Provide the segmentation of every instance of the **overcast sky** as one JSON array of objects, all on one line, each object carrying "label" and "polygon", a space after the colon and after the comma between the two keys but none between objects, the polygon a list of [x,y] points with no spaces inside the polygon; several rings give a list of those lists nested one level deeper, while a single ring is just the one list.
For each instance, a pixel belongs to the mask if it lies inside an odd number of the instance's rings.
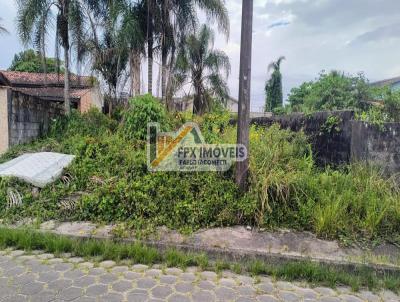
[{"label": "overcast sky", "polygon": [[[294,87],[305,81],[314,79],[321,70],[337,69],[352,73],[363,72],[371,81],[400,76],[400,0],[254,0],[253,55],[252,82],[252,110],[259,110],[264,102],[264,85],[268,77],[267,68],[268,64],[280,56],[285,56],[286,60],[282,64],[283,82],[285,95]],[[231,95],[237,98],[240,48],[241,0],[226,0],[231,22],[231,30],[229,43],[221,36],[217,36],[216,47],[224,50],[231,57],[232,71],[229,81]],[[14,0],[1,0],[0,16],[3,24],[12,34],[0,36],[0,69],[8,68],[15,52],[24,50],[15,33],[15,25],[16,9]],[[48,53],[54,53],[54,40],[49,40]]]}]

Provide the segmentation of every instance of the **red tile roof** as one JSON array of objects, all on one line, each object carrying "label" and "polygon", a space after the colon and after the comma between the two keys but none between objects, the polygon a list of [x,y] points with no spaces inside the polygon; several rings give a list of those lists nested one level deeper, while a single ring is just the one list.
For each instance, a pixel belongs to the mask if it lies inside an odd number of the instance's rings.
[{"label": "red tile roof", "polygon": [[[10,86],[14,90],[25,94],[52,101],[63,101],[64,97],[64,75],[62,74],[48,73],[50,74],[7,71],[0,71],[0,85]],[[71,89],[70,90],[70,95],[71,99],[77,101],[92,88],[94,87],[94,77],[71,75],[70,80]]]},{"label": "red tile roof", "polygon": [[[12,71],[0,71],[0,75],[1,75],[9,82],[10,86],[17,87],[50,87],[48,86],[57,87],[64,87],[64,74],[48,73],[49,74],[37,73],[20,72]],[[92,77],[84,76],[70,75],[70,82],[71,88],[86,88],[93,87],[94,82]]]},{"label": "red tile roof", "polygon": [[[64,88],[62,87],[49,87],[33,88],[29,88],[17,87],[12,90],[17,91],[22,93],[40,98],[45,99],[56,101],[63,101],[64,97]],[[72,88],[70,91],[70,98],[74,100],[78,100],[84,95],[91,90],[89,89],[91,88],[79,88],[81,89]]]}]

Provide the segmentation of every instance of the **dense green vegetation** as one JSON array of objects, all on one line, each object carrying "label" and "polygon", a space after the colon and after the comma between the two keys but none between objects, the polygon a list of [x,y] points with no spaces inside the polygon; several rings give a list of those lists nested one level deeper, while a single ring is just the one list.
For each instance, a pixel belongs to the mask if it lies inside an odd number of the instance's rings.
[{"label": "dense green vegetation", "polygon": [[266,82],[265,89],[266,98],[265,109],[266,112],[271,112],[278,109],[278,108],[283,107],[283,102],[282,79],[282,75],[280,70],[280,66],[285,57],[281,57],[276,61],[271,63],[268,67],[268,71],[272,69],[273,71],[269,80]]},{"label": "dense green vegetation", "polygon": [[133,243],[129,244],[109,241],[102,241],[91,239],[78,239],[46,233],[42,233],[27,229],[14,229],[0,228],[0,249],[15,248],[27,251],[39,250],[60,256],[67,252],[75,256],[98,261],[110,260],[132,264],[136,263],[149,265],[160,264],[170,267],[180,267],[184,269],[189,266],[197,266],[201,269],[219,272],[223,270],[230,269],[236,273],[248,273],[255,277],[266,274],[274,278],[289,281],[306,281],[316,286],[320,285],[334,287],[345,285],[351,286],[354,291],[364,287],[372,290],[378,290],[382,288],[389,289],[395,292],[399,292],[400,284],[400,279],[398,275],[381,273],[378,275],[376,271],[365,267],[356,268],[351,273],[339,268],[324,266],[316,263],[306,262],[296,262],[273,265],[258,260],[237,262],[229,262],[219,259],[210,259],[204,254],[185,253],[174,249],[168,249],[164,251],[159,251],[154,248],[148,247],[140,243]]},{"label": "dense green vegetation", "polygon": [[292,89],[288,97],[288,104],[283,111],[287,113],[294,112],[304,112],[309,113],[315,111],[353,109],[358,113],[359,119],[375,123],[384,122],[396,122],[400,121],[400,91],[391,91],[389,87],[378,87],[370,86],[366,78],[361,73],[355,76],[336,71],[332,71],[328,73],[322,71],[315,81],[306,82],[298,87]]},{"label": "dense green vegetation", "polygon": [[[76,112],[69,118],[56,120],[49,136],[28,145],[14,147],[0,159],[0,163],[27,151],[52,151],[73,154],[77,157],[66,172],[68,183],[59,180],[34,195],[31,187],[13,179],[0,179],[0,214],[2,218],[15,220],[24,217],[36,217],[41,220],[53,219],[86,220],[101,222],[123,222],[137,230],[144,230],[163,225],[183,231],[191,231],[204,227],[245,224],[271,228],[284,227],[311,231],[325,238],[381,240],[400,242],[400,190],[394,179],[387,179],[371,168],[360,165],[347,166],[337,170],[316,168],[307,138],[304,134],[281,129],[276,125],[267,129],[252,127],[250,133],[250,167],[249,192],[244,194],[239,191],[233,180],[233,170],[225,173],[212,172],[206,173],[148,172],[146,164],[145,135],[148,121],[158,121],[165,130],[176,129],[193,117],[179,113],[171,117],[157,100],[149,96],[134,98],[129,109],[120,113],[118,121],[93,111],[81,116]],[[235,142],[236,128],[229,125],[229,115],[221,111],[194,118],[200,124],[205,140],[211,143],[222,142]],[[23,196],[23,206],[11,209],[6,208],[7,191],[10,187],[18,190]]]},{"label": "dense green vegetation", "polygon": [[38,73],[57,73],[65,71],[62,67],[62,62],[59,60],[57,64],[57,59],[53,58],[49,58],[43,59],[40,53],[36,52],[32,49],[28,49],[15,55],[11,64],[9,68],[10,71],[27,72]]}]

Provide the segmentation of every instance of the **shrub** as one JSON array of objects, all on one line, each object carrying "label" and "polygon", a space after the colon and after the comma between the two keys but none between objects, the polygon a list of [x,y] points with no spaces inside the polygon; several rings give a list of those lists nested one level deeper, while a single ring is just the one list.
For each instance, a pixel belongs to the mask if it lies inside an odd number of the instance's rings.
[{"label": "shrub", "polygon": [[141,140],[145,140],[147,135],[147,127],[148,123],[153,122],[158,122],[160,125],[163,131],[167,130],[169,125],[168,116],[164,106],[160,102],[159,100],[150,95],[144,95],[133,98],[130,102],[130,107],[124,112],[123,117],[123,121],[121,129],[123,134],[130,139]]}]

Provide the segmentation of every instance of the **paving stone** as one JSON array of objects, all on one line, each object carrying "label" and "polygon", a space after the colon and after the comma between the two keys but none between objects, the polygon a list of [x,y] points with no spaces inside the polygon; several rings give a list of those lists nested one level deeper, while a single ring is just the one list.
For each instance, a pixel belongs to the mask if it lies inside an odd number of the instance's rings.
[{"label": "paving stone", "polygon": [[89,269],[88,274],[88,275],[97,276],[104,274],[105,274],[106,271],[102,268],[91,268],[93,269]]},{"label": "paving stone", "polygon": [[196,280],[197,278],[195,273],[185,272],[186,273],[182,273],[180,277],[182,281],[192,282]]},{"label": "paving stone", "polygon": [[377,295],[368,291],[363,291],[363,290],[358,293],[358,294],[361,298],[369,302],[372,302],[379,301],[380,297]]},{"label": "paving stone", "polygon": [[118,293],[109,293],[100,297],[98,301],[101,302],[120,302],[124,300],[124,296]]},{"label": "paving stone", "polygon": [[160,277],[160,283],[167,284],[173,284],[177,282],[178,278],[176,276],[168,275],[163,275],[161,276]]},{"label": "paving stone", "polygon": [[149,294],[147,293],[128,293],[127,296],[127,301],[132,302],[147,302],[149,297]]},{"label": "paving stone", "polygon": [[180,294],[174,294],[170,296],[167,301],[170,302],[190,302],[190,300],[187,296]]},{"label": "paving stone", "polygon": [[236,296],[236,295],[235,291],[230,288],[222,287],[215,289],[215,294],[216,296],[219,301],[229,301],[233,300]]},{"label": "paving stone", "polygon": [[271,293],[275,290],[275,288],[272,282],[262,282],[264,283],[257,284],[256,287],[261,291],[264,293],[270,294]]},{"label": "paving stone", "polygon": [[158,276],[157,277],[162,275],[162,270],[158,269],[150,269],[146,271],[145,272],[145,276],[148,277],[154,277]]},{"label": "paving stone", "polygon": [[336,290],[324,287],[319,287],[312,289],[302,284],[282,281],[272,282],[270,277],[259,277],[255,279],[248,276],[237,275],[227,271],[222,272],[219,276],[223,276],[220,280],[215,272],[199,272],[194,268],[189,271],[182,272],[179,268],[167,268],[164,275],[160,265],[150,268],[144,265],[137,265],[133,267],[123,266],[114,266],[110,269],[100,268],[94,268],[92,262],[79,263],[77,270],[72,263],[50,263],[51,259],[42,263],[41,260],[28,258],[21,262],[20,257],[0,256],[0,301],[56,302],[61,301],[94,302],[104,301],[111,302],[115,301],[136,302],[220,302],[224,301],[237,302],[257,302],[296,301],[309,302],[316,301],[323,302],[400,301],[399,297],[390,291],[384,291],[378,295],[365,290],[358,293],[350,292],[348,287],[341,287]]},{"label": "paving stone", "polygon": [[202,289],[207,290],[211,290],[215,288],[215,284],[209,281],[203,280],[199,282],[197,286]]},{"label": "paving stone", "polygon": [[217,279],[217,274],[215,272],[205,271],[200,273],[201,277],[202,278],[204,279],[213,281]]},{"label": "paving stone", "polygon": [[146,265],[138,264],[136,264],[132,266],[132,270],[142,272],[148,269],[149,267]]},{"label": "paving stone", "polygon": [[235,287],[237,285],[235,281],[235,280],[228,278],[222,278],[219,280],[219,284],[220,286],[229,287]]},{"label": "paving stone", "polygon": [[255,288],[250,286],[244,285],[246,286],[243,286],[237,287],[238,294],[242,295],[243,296],[254,296],[256,293],[257,292]]},{"label": "paving stone", "polygon": [[297,295],[301,296],[305,299],[309,299],[309,300],[313,299],[317,299],[318,298],[318,294],[313,290],[311,289],[301,288],[297,288],[294,291]]},{"label": "paving stone", "polygon": [[336,292],[333,290],[329,288],[321,287],[317,287],[315,288],[314,289],[314,290],[324,296],[337,296]]},{"label": "paving stone", "polygon": [[85,261],[83,258],[79,257],[71,257],[73,258],[69,258],[68,261],[68,262],[77,264],[81,263]]},{"label": "paving stone", "polygon": [[292,302],[296,302],[301,300],[301,298],[299,296],[292,292],[286,291],[281,291],[280,290],[279,295],[283,301]]},{"label": "paving stone", "polygon": [[48,285],[48,289],[58,292],[62,290],[63,289],[70,287],[72,284],[72,280],[64,279],[59,279],[49,283]]},{"label": "paving stone", "polygon": [[180,282],[176,284],[175,285],[175,289],[177,292],[184,293],[188,293],[194,290],[194,287],[192,283],[186,282]]},{"label": "paving stone", "polygon": [[47,260],[55,257],[53,256],[55,255],[48,253],[44,253],[46,254],[42,254],[38,255],[38,258],[42,260]]},{"label": "paving stone", "polygon": [[345,295],[340,295],[339,297],[342,301],[349,302],[362,302],[363,300],[353,295],[343,294]]},{"label": "paving stone", "polygon": [[162,285],[158,285],[160,286],[156,286],[151,290],[151,294],[153,297],[163,299],[169,296],[173,292],[170,286]]},{"label": "paving stone", "polygon": [[21,275],[26,272],[27,269],[23,267],[18,267],[20,266],[16,267],[6,270],[3,272],[3,276],[11,277],[15,277]]},{"label": "paving stone", "polygon": [[83,276],[83,277],[76,279],[73,280],[73,285],[79,287],[87,287],[96,283],[96,278],[93,276]]},{"label": "paving stone", "polygon": [[198,291],[192,294],[192,298],[193,302],[203,302],[205,301],[210,302],[215,301],[215,297],[210,291],[200,290],[202,291]]},{"label": "paving stone", "polygon": [[179,275],[183,273],[182,269],[176,268],[168,268],[165,270],[166,274],[171,275]]},{"label": "paving stone", "polygon": [[106,294],[108,291],[108,286],[103,284],[95,284],[97,285],[92,285],[87,288],[86,290],[86,294],[87,296],[91,296],[98,297],[98,296]]},{"label": "paving stone", "polygon": [[48,302],[53,301],[56,299],[56,295],[54,292],[48,291],[42,291],[37,294],[31,296],[30,301],[31,302]]},{"label": "paving stone", "polygon": [[262,296],[258,296],[257,299],[260,302],[278,302],[279,300],[274,297],[270,295],[260,295]]},{"label": "paving stone", "polygon": [[27,297],[24,296],[19,294],[15,294],[15,295],[8,297],[5,298],[1,301],[4,302],[27,302],[29,301]]},{"label": "paving stone", "polygon": [[36,280],[38,281],[42,281],[43,280],[38,280],[36,275],[32,273],[25,273],[21,275],[13,278],[13,284],[22,285],[29,283],[30,283]]},{"label": "paving stone", "polygon": [[339,298],[335,297],[330,297],[324,296],[326,297],[321,297],[319,301],[324,302],[340,302],[341,300]]},{"label": "paving stone", "polygon": [[44,283],[34,281],[34,282],[29,283],[22,285],[20,289],[20,293],[26,295],[33,295],[38,293],[44,289]]},{"label": "paving stone", "polygon": [[78,266],[81,269],[90,269],[94,267],[94,264],[90,262],[81,262],[83,263],[79,263]]},{"label": "paving stone", "polygon": [[82,296],[83,294],[83,290],[82,288],[74,287],[68,287],[70,288],[63,289],[59,294],[59,298],[65,301],[71,301],[76,299]]},{"label": "paving stone", "polygon": [[142,277],[142,274],[137,272],[128,271],[128,272],[123,273],[124,278],[130,280],[134,280]]},{"label": "paving stone", "polygon": [[99,282],[105,284],[109,284],[118,280],[118,278],[115,274],[107,273],[106,274],[99,276]]},{"label": "paving stone", "polygon": [[114,267],[117,264],[113,261],[104,261],[100,263],[99,266],[107,269],[110,268]]},{"label": "paving stone", "polygon": [[148,278],[141,278],[136,281],[136,283],[138,288],[147,289],[154,287],[157,283],[154,279]]},{"label": "paving stone", "polygon": [[46,272],[40,273],[38,275],[38,281],[43,282],[44,282],[48,283],[58,279],[62,276],[61,275],[59,272],[52,271],[48,271],[50,272]]},{"label": "paving stone", "polygon": [[129,291],[133,287],[132,282],[123,280],[119,281],[118,281],[112,285],[112,289],[117,292],[119,292],[121,293]]},{"label": "paving stone", "polygon": [[243,297],[239,297],[234,301],[237,302],[253,302],[257,300],[255,298]]},{"label": "paving stone", "polygon": [[126,266],[116,266],[112,268],[111,271],[113,273],[117,274],[126,272],[130,269]]},{"label": "paving stone", "polygon": [[65,272],[70,270],[73,269],[73,265],[69,263],[58,263],[53,266],[53,268],[54,270],[60,272]]}]

